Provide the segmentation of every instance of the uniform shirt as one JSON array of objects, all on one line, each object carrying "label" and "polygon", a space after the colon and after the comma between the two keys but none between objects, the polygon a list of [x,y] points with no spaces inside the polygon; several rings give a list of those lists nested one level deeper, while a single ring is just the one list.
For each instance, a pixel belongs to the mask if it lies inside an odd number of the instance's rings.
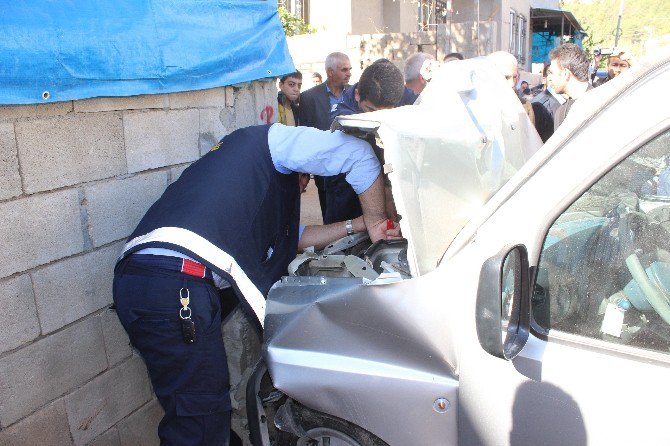
[{"label": "uniform shirt", "polygon": [[295,172],[306,173],[323,176],[331,176],[344,173],[347,181],[358,195],[366,191],[380,174],[380,164],[370,144],[365,141],[338,131],[333,132],[323,131],[309,127],[290,127],[276,123],[269,129],[268,140],[272,160],[277,171],[284,174]]},{"label": "uniform shirt", "polygon": [[[372,148],[367,142],[339,131],[331,132],[308,127],[292,127],[277,123],[272,125],[268,133],[268,142],[270,153],[275,169],[282,174],[297,172],[328,176],[345,173],[347,180],[358,194],[365,192],[381,173],[380,164]],[[194,260],[189,257],[176,251],[160,248],[146,248],[135,253],[146,255],[164,255]],[[214,272],[214,283],[219,288],[228,288],[230,284]],[[272,257],[272,252],[268,250],[268,258]],[[301,236],[304,227],[299,229]]]}]

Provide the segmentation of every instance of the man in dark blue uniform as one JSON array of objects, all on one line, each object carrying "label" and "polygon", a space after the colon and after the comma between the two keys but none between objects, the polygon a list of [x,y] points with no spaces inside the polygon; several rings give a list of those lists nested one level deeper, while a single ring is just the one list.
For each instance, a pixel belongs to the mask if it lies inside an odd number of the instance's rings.
[{"label": "man in dark blue uniform", "polygon": [[[405,89],[403,76],[399,69],[391,62],[386,59],[380,59],[365,69],[359,81],[344,92],[342,102],[336,105],[331,114],[331,122],[338,116],[369,112],[377,110],[393,108],[399,105]],[[325,178],[325,204],[324,223],[329,224],[355,218],[362,215],[362,210],[353,190],[342,175],[337,175]]]},{"label": "man in dark blue uniform", "polygon": [[[241,306],[260,329],[263,323],[265,298],[272,284],[286,274],[288,264],[296,255],[299,237],[299,172],[325,175],[344,174],[360,198],[365,225],[373,241],[398,235],[398,230],[386,231],[383,184],[379,163],[369,143],[342,133],[274,124],[240,129],[223,138],[217,148],[193,163],[147,212],[131,236],[115,269],[114,300],[121,323],[146,362],[155,392],[165,413],[157,431],[163,445],[228,445],[230,433],[230,404],[228,371],[221,331],[222,295],[239,299]],[[354,229],[338,224],[322,227],[323,233],[335,240]]]}]

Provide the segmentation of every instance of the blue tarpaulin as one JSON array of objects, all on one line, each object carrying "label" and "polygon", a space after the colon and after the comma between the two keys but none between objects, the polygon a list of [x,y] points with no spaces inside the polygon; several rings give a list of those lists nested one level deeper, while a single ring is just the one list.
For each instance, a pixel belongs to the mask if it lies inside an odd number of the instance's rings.
[{"label": "blue tarpaulin", "polygon": [[235,84],[267,77],[279,76],[295,71],[277,11],[277,1],[248,0],[244,1],[203,0],[188,1],[169,0],[16,0],[0,2],[0,104],[19,104],[53,102],[104,96],[125,96],[205,89]]}]

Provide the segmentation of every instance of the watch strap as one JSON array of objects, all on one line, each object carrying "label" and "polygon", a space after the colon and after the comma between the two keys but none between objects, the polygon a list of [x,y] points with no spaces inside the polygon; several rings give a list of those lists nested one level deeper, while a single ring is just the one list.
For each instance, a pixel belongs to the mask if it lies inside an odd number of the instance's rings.
[{"label": "watch strap", "polygon": [[347,235],[353,235],[354,233],[354,231],[352,221],[351,219],[350,219],[345,222],[345,227]]}]

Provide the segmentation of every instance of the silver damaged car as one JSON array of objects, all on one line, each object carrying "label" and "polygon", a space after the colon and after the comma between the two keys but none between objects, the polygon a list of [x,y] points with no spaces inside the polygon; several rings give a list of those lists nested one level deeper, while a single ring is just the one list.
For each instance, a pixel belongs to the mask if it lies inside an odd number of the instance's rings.
[{"label": "silver damaged car", "polygon": [[349,236],[320,251],[306,250],[291,264],[289,275],[275,285],[268,296],[263,359],[246,388],[253,443],[257,445],[578,445],[670,445],[667,408],[670,403],[670,115],[670,58],[666,57],[637,66],[577,101],[564,123],[544,147],[514,94],[482,59],[450,63],[440,70],[415,105],[339,119],[340,129],[375,141],[384,152],[385,169],[392,184],[404,239],[371,244],[365,236]]}]

